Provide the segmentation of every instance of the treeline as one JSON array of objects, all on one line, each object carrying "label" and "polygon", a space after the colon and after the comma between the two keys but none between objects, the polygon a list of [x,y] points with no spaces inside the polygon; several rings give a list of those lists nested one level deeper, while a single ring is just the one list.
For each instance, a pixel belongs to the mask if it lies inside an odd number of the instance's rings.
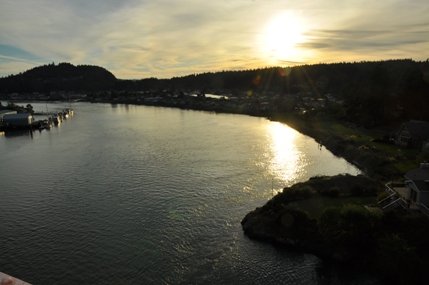
[{"label": "treeline", "polygon": [[45,92],[61,90],[84,91],[98,90],[135,91],[159,89],[182,89],[187,90],[191,89],[206,90],[233,90],[261,92],[266,91],[281,94],[294,94],[300,92],[311,92],[316,96],[323,96],[326,92],[341,95],[351,95],[373,91],[379,93],[380,90],[388,94],[397,93],[406,89],[414,91],[426,88],[429,80],[429,62],[416,62],[410,59],[395,60],[372,62],[349,62],[326,64],[305,65],[290,67],[271,67],[248,70],[212,72],[175,77],[168,79],[147,78],[138,80],[119,80],[111,73],[102,67],[86,65],[75,66],[69,63],[51,64],[40,66],[18,74],[0,78],[0,92]]},{"label": "treeline", "polygon": [[[349,62],[295,66],[291,67],[271,67],[250,70],[210,72],[166,79],[148,78],[137,80],[118,80],[113,74],[101,67],[84,65],[74,66],[68,63],[52,64],[37,67],[20,74],[0,78],[0,93],[6,94],[21,92],[80,91],[88,92],[103,91],[155,91],[166,90],[172,94],[177,94],[181,91],[193,91],[198,90],[202,93],[211,93],[239,95],[244,94],[264,95],[275,97],[295,94],[298,98],[310,97],[314,99],[323,98],[329,93],[337,103],[327,104],[322,113],[328,116],[370,127],[381,125],[394,121],[401,121],[409,119],[429,120],[429,61],[417,62],[410,59],[399,59],[373,62]],[[322,112],[316,109],[314,112]]]},{"label": "treeline", "polygon": [[[355,84],[366,84],[370,80],[380,81],[381,85],[388,85],[390,91],[398,91],[411,82],[423,77],[425,72],[429,71],[428,62],[416,62],[410,59],[395,60],[372,62],[349,62],[326,64],[305,65],[290,67],[271,67],[249,70],[232,71],[210,72],[198,74],[192,74],[180,77],[174,77],[170,79],[164,79],[150,78],[138,80],[120,80],[117,85],[118,89],[127,90],[141,90],[162,88],[167,89],[197,89],[201,91],[208,90],[233,90],[261,92],[265,91],[274,92],[281,95],[286,94],[294,94],[300,92],[311,92],[317,96],[321,96],[327,93],[341,94]],[[429,79],[429,74],[426,74],[426,84]]]}]

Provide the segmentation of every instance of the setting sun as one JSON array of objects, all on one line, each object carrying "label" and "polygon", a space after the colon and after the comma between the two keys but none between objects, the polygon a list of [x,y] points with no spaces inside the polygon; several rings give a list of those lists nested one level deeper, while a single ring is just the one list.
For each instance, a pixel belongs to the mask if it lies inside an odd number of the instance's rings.
[{"label": "setting sun", "polygon": [[302,43],[304,40],[302,23],[300,23],[299,19],[290,13],[281,13],[268,22],[262,33],[262,36],[260,42],[262,52],[262,56],[267,57],[267,59],[270,63],[274,64],[280,61],[296,61],[301,54],[296,44]]}]

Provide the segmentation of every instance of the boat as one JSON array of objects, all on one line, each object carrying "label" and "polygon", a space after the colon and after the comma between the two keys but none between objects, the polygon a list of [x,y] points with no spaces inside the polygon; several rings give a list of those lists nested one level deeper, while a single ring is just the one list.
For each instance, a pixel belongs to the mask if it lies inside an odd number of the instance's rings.
[{"label": "boat", "polygon": [[39,121],[40,125],[39,126],[39,131],[43,130],[44,129],[49,130],[54,127],[54,122],[48,119],[43,120]]},{"label": "boat", "polygon": [[53,123],[56,125],[60,124],[61,122],[61,121],[57,115],[53,115],[52,118]]}]

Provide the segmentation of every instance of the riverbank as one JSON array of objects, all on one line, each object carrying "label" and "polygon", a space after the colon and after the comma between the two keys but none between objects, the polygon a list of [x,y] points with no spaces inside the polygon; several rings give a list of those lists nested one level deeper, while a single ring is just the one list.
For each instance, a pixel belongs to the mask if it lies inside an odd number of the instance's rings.
[{"label": "riverbank", "polygon": [[401,177],[408,170],[418,166],[416,159],[418,150],[402,149],[394,145],[389,139],[398,129],[400,123],[375,130],[369,130],[344,122],[333,120],[327,116],[309,112],[304,113],[294,110],[287,112],[261,109],[249,104],[237,104],[228,100],[221,100],[210,98],[201,98],[191,97],[187,99],[171,98],[156,98],[152,100],[102,100],[94,101],[89,98],[82,101],[94,103],[127,104],[165,107],[220,113],[240,114],[267,118],[274,121],[278,121],[286,124],[300,132],[313,138],[319,143],[324,146],[336,156],[342,157],[369,175],[380,180],[387,181]]},{"label": "riverbank", "polygon": [[370,130],[347,123],[314,116],[310,117],[284,113],[272,113],[270,119],[285,123],[298,131],[311,137],[324,146],[336,156],[342,157],[359,168],[366,174],[375,179],[385,182],[392,180],[402,179],[403,175],[409,170],[418,167],[420,160],[421,151],[416,149],[407,149],[396,146],[389,138],[397,132],[398,124],[375,130]]},{"label": "riverbank", "polygon": [[[401,179],[404,173],[413,168],[418,167],[420,161],[416,161],[419,150],[400,148],[393,144],[389,138],[396,133],[400,124],[390,126],[386,126],[377,130],[369,130],[344,122],[333,120],[326,116],[321,116],[317,114],[302,113],[298,111],[283,112],[279,111],[246,108],[241,105],[234,107],[234,104],[226,104],[225,101],[209,98],[205,99],[192,98],[189,102],[182,104],[177,100],[165,101],[133,101],[107,100],[101,101],[102,103],[119,104],[129,104],[166,107],[209,112],[222,113],[239,114],[266,118],[273,121],[278,121],[284,123],[298,131],[313,138],[336,156],[342,157],[359,168],[365,173],[376,179],[386,182],[393,179]],[[224,104],[215,104],[220,101]],[[87,102],[98,103],[92,101]]]},{"label": "riverbank", "polygon": [[385,181],[402,179],[404,173],[411,169],[418,167],[419,163],[423,161],[424,157],[419,160],[419,150],[400,148],[393,144],[389,139],[399,128],[399,123],[374,130],[370,130],[345,122],[333,120],[326,116],[308,112],[304,113],[296,111],[285,112],[269,110],[263,110],[242,104],[235,104],[227,100],[208,98],[190,97],[182,101],[177,98],[156,98],[160,100],[94,100],[89,97],[78,101],[93,103],[124,104],[165,107],[208,112],[238,114],[261,117],[284,123],[298,131],[313,138],[336,156],[342,157],[359,168],[365,173],[378,180]]}]

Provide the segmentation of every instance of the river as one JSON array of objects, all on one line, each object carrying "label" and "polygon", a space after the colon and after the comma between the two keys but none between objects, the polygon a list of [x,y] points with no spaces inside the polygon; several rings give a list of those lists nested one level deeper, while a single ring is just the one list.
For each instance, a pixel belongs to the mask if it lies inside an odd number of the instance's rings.
[{"label": "river", "polygon": [[[309,137],[299,133],[284,124],[256,117],[146,106],[76,103],[71,103],[75,115],[51,130],[0,134],[0,271],[34,284],[311,284],[379,284],[375,278],[350,271],[346,272],[326,264],[313,255],[296,252],[248,239],[243,233],[240,222],[248,212],[266,203],[276,191],[316,175],[334,175],[340,173],[358,174],[359,170],[341,158],[336,157]],[[32,103],[35,111],[54,111],[66,108],[70,104],[58,103]]]}]

